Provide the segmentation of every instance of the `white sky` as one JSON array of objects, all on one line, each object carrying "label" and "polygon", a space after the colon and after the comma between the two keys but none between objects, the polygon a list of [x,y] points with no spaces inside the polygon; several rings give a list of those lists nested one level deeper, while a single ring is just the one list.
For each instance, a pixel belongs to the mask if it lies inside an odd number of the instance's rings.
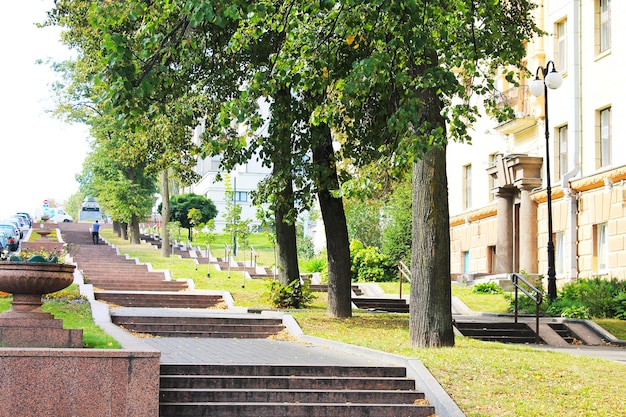
[{"label": "white sky", "polygon": [[78,184],[75,180],[75,175],[81,172],[83,161],[89,149],[87,128],[82,125],[69,125],[51,117],[47,111],[53,108],[53,99],[49,87],[56,75],[47,64],[38,65],[36,61],[40,59],[46,62],[49,58],[58,61],[70,58],[70,53],[58,40],[59,29],[55,28],[36,28],[35,23],[45,20],[45,12],[53,7],[53,0],[18,0],[3,2],[0,14],[0,34],[3,63],[0,67],[0,139],[0,219],[19,211],[33,212],[48,198],[61,203],[78,190]]}]

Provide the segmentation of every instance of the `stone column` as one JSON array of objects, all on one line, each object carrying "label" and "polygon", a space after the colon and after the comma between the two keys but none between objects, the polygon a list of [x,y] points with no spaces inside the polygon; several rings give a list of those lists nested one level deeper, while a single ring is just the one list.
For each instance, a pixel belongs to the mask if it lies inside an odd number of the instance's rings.
[{"label": "stone column", "polygon": [[501,187],[496,190],[495,195],[497,199],[497,229],[496,252],[496,258],[495,273],[498,274],[512,272],[513,264],[513,194],[514,188],[507,188]]},{"label": "stone column", "polygon": [[516,184],[520,190],[519,235],[519,263],[520,271],[524,271],[530,274],[536,274],[538,270],[538,249],[537,234],[538,230],[537,223],[537,205],[531,198],[531,191],[536,188],[541,186],[540,180],[526,179]]}]

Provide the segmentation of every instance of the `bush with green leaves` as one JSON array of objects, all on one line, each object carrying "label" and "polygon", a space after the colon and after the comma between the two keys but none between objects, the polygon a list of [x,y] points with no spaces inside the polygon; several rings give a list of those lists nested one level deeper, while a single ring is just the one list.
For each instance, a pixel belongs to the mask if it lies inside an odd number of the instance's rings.
[{"label": "bush with green leaves", "polygon": [[298,309],[307,307],[310,304],[314,297],[307,282],[303,283],[299,280],[295,280],[287,285],[282,285],[278,280],[271,280],[269,287],[269,301],[275,306],[279,308],[294,308]]},{"label": "bush with green leaves", "polygon": [[[531,299],[519,290],[518,295],[518,313],[523,314],[535,314],[537,304]],[[509,301],[509,312],[515,312],[515,298],[514,293],[505,293],[504,295],[505,299]],[[544,293],[542,293],[542,302],[539,307],[540,312],[545,312],[549,306],[547,299],[547,295]]]},{"label": "bush with green leaves", "polygon": [[621,292],[615,296],[613,300],[613,305],[615,312],[615,317],[622,320],[626,320],[626,292]]},{"label": "bush with green leaves", "polygon": [[386,255],[380,252],[378,248],[370,246],[366,247],[357,240],[353,240],[350,246],[351,260],[351,268],[352,280],[356,282],[388,282],[397,279],[397,269],[390,258]]},{"label": "bush with green leaves", "polygon": [[587,307],[581,306],[571,306],[563,309],[561,313],[561,317],[567,318],[580,319],[590,319],[589,310]]},{"label": "bush with green leaves", "polygon": [[572,302],[577,302],[588,309],[590,317],[599,318],[613,318],[617,313],[618,304],[614,299],[621,293],[626,293],[626,281],[620,281],[614,278],[610,280],[598,277],[587,279],[582,279],[568,284],[563,287],[560,298],[564,300],[568,300]]},{"label": "bush with green leaves", "polygon": [[474,285],[472,291],[473,293],[486,294],[499,294],[504,293],[502,289],[497,283],[493,282],[488,282],[486,283],[479,283]]}]

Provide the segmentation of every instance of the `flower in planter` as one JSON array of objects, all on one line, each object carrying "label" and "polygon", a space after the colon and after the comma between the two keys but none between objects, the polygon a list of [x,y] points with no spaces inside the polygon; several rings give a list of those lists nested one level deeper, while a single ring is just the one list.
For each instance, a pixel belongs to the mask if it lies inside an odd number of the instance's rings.
[{"label": "flower in planter", "polygon": [[65,254],[72,256],[78,251],[78,245],[68,244],[63,247],[63,250],[57,249],[47,250],[43,248],[39,250],[34,250],[30,248],[25,249],[16,254],[12,255],[9,259],[9,261],[16,262],[37,262],[50,263],[65,264]]}]

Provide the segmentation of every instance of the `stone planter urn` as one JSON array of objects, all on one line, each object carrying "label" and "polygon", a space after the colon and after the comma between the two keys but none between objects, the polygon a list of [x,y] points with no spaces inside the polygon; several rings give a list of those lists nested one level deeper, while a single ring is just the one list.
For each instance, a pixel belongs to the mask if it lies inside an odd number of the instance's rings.
[{"label": "stone planter urn", "polygon": [[64,329],[62,320],[54,319],[54,316],[42,310],[42,295],[62,290],[72,284],[73,280],[74,265],[45,262],[18,262],[13,261],[0,263],[0,291],[13,294],[12,309],[0,314],[0,347],[82,347],[82,330]]}]

